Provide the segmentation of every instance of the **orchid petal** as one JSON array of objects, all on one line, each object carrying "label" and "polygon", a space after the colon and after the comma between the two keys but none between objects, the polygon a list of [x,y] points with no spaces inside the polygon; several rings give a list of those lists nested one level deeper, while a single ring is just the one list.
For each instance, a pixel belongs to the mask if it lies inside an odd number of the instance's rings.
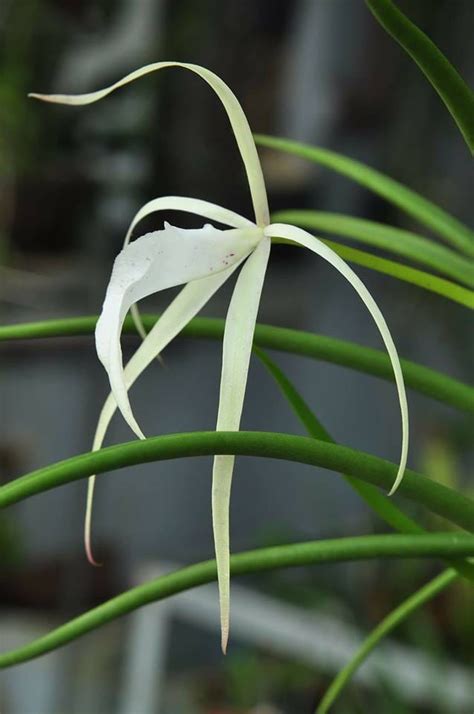
[{"label": "orchid petal", "polygon": [[269,237],[281,237],[295,242],[307,248],[322,257],[341,273],[350,283],[357,292],[371,314],[380,332],[392,364],[399,400],[402,424],[402,442],[399,466],[395,481],[389,493],[390,496],[396,491],[403,477],[407,461],[409,438],[409,429],[408,408],[403,376],[397,351],[386,322],[379,308],[363,283],[353,270],[331,249],[316,237],[297,227],[285,224],[273,224],[264,229],[264,234]]},{"label": "orchid petal", "polygon": [[[241,262],[238,262],[214,275],[194,281],[185,286],[160,317],[125,367],[123,376],[126,388],[128,391],[135,381],[153,360],[179,333],[186,325],[202,308],[238,267]],[[96,451],[101,448],[109,425],[117,407],[113,394],[109,394],[101,411],[94,438],[92,450]],[[91,529],[93,498],[96,476],[89,477],[84,532],[85,547],[88,560],[93,564],[97,564],[92,555],[91,538]]]},{"label": "orchid petal", "polygon": [[[147,345],[139,349],[123,371],[127,390],[155,356],[160,360],[160,352],[199,311],[215,292],[227,279],[239,264],[238,263],[214,276],[196,281],[187,285],[169,306],[147,337],[137,304],[133,304],[129,310],[138,333],[143,340],[147,340]],[[153,199],[142,206],[135,215],[128,229],[124,242],[124,247],[129,244],[133,231],[138,223],[152,213],[162,210],[175,210],[189,212],[237,228],[253,227],[252,222],[234,212],[204,200],[175,196],[166,196]],[[93,443],[93,450],[100,449],[104,440],[108,426],[116,408],[116,401],[110,394],[101,412]],[[93,557],[91,541],[91,529],[95,474],[89,478],[88,485],[84,536],[87,559],[93,564],[97,564]]]},{"label": "orchid petal", "polygon": [[231,90],[224,81],[212,72],[198,65],[178,62],[157,62],[145,66],[127,75],[117,82],[99,91],[78,95],[49,95],[32,93],[27,96],[50,102],[71,105],[84,105],[100,100],[115,90],[151,72],[171,67],[182,68],[193,72],[202,78],[215,91],[227,112],[246,171],[257,224],[263,227],[269,223],[269,211],[265,185],[262,171],[254,140],[246,117],[239,102]]},{"label": "orchid petal", "polygon": [[258,228],[222,230],[207,225],[200,229],[184,230],[165,224],[165,229],[144,235],[126,246],[116,258],[102,311],[96,327],[96,343],[97,353],[108,374],[113,395],[126,421],[139,438],[145,438],[132,413],[124,381],[120,337],[123,321],[131,305],[143,298],[164,289],[209,276],[239,262],[253,250],[262,233]]},{"label": "orchid petal", "polygon": [[248,228],[254,225],[250,220],[232,211],[213,203],[204,200],[186,197],[176,196],[163,196],[151,200],[142,206],[135,215],[128,229],[124,243],[124,246],[130,242],[131,236],[137,224],[146,217],[155,212],[166,210],[175,210],[194,214],[207,219],[213,220],[233,228]]},{"label": "orchid petal", "polygon": [[[271,241],[264,238],[246,262],[241,271],[236,284],[227,314],[223,344],[223,358],[221,378],[219,406],[216,431],[237,431],[240,424],[258,308],[270,252]],[[217,455],[214,460],[212,494],[212,513],[219,588],[222,650],[225,654],[228,640],[230,608],[229,527],[229,506],[232,476],[235,457],[231,455]]]},{"label": "orchid petal", "polygon": [[[173,210],[187,212],[222,223],[231,227],[238,228],[248,228],[254,225],[251,221],[230,210],[224,208],[216,204],[203,200],[177,196],[167,196],[155,198],[151,200],[142,206],[135,215],[128,229],[124,242],[124,247],[129,244],[133,231],[138,223],[146,217],[155,212],[166,210]],[[146,332],[143,326],[138,307],[136,305],[132,305],[130,310],[131,316],[138,333],[144,340],[146,336]]]}]

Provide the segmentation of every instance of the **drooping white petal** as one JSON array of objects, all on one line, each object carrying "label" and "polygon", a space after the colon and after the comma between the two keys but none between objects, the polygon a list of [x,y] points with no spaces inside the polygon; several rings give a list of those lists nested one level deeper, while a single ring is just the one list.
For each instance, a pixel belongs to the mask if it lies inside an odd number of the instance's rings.
[{"label": "drooping white petal", "polygon": [[[181,331],[186,325],[202,308],[238,267],[240,262],[233,265],[211,276],[194,281],[185,286],[160,317],[125,367],[123,376],[126,390],[130,388],[135,381],[152,361]],[[117,407],[113,394],[109,394],[100,415],[94,438],[92,450],[95,451],[101,448],[109,425]],[[92,552],[91,541],[91,524],[95,476],[90,476],[88,484],[87,500],[84,535],[86,552],[90,563],[95,563]]]},{"label": "drooping white petal", "polygon": [[407,400],[402,371],[397,351],[385,320],[380,310],[364,284],[352,269],[332,250],[321,241],[307,232],[297,227],[285,224],[273,224],[264,229],[265,235],[272,237],[281,237],[295,242],[307,248],[322,257],[340,272],[350,283],[357,292],[371,314],[378,328],[385,345],[392,364],[399,400],[402,424],[402,440],[401,453],[398,471],[393,485],[389,495],[393,494],[398,487],[403,477],[407,461],[409,438],[409,424]]},{"label": "drooping white petal", "polygon": [[[137,304],[133,304],[129,310],[139,335],[147,342],[137,352],[125,368],[124,375],[127,391],[135,380],[155,357],[160,358],[160,352],[197,313],[237,267],[239,262],[229,268],[215,275],[195,281],[187,285],[169,306],[147,337]],[[237,228],[253,227],[252,222],[234,212],[207,201],[177,196],[157,197],[143,205],[135,215],[128,229],[124,242],[124,247],[129,244],[133,231],[139,222],[152,213],[162,210],[174,210],[188,212]],[[93,450],[101,449],[108,426],[116,408],[116,401],[110,394],[101,412],[93,443]],[[92,512],[95,483],[95,474],[89,478],[88,484],[84,539],[87,558],[93,564],[97,564],[92,554],[91,533]]]},{"label": "drooping white petal", "polygon": [[176,67],[188,70],[198,75],[216,92],[226,111],[234,133],[237,144],[243,160],[249,184],[257,224],[263,227],[269,223],[269,215],[268,204],[262,170],[249,124],[240,104],[231,90],[222,79],[209,70],[198,65],[175,62],[157,62],[145,66],[129,74],[110,86],[95,92],[78,95],[50,95],[31,93],[27,95],[44,101],[70,105],[84,105],[100,100],[116,89],[152,72],[171,67]]},{"label": "drooping white petal", "polygon": [[262,234],[260,230],[255,228],[222,231],[209,225],[199,229],[184,230],[165,224],[165,229],[138,238],[123,249],[115,261],[102,312],[96,326],[96,343],[97,353],[108,374],[113,395],[127,423],[140,438],[144,437],[131,411],[123,375],[120,335],[124,319],[131,305],[143,298],[164,289],[209,276],[239,262],[253,250]]},{"label": "drooping white petal", "polygon": [[[242,268],[233,293],[226,319],[223,347],[223,355],[218,416],[216,430],[221,431],[235,431],[239,429],[248,374],[251,351],[259,303],[270,252],[271,241],[264,238]],[[235,457],[230,455],[217,455],[214,460],[212,492],[212,515],[219,588],[222,651],[226,652],[229,630],[230,571],[229,566],[229,506],[232,476]]]}]

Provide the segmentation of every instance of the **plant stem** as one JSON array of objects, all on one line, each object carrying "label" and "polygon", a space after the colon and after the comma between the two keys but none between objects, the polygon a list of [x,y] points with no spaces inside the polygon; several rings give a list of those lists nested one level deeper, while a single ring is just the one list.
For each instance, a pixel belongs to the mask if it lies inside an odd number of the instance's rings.
[{"label": "plant stem", "polygon": [[403,14],[391,0],[366,0],[367,5],[377,20],[384,28],[403,48],[417,64],[428,79],[443,101],[457,124],[471,152],[474,153],[474,96],[472,91],[449,61],[427,35],[423,32],[407,17]]},{"label": "plant stem", "polygon": [[442,245],[438,242],[397,227],[349,215],[312,210],[289,209],[276,212],[271,215],[272,222],[281,222],[336,235],[370,245],[399,255],[435,270],[472,288],[474,281],[471,261],[453,250]]},{"label": "plant stem", "polygon": [[[393,373],[389,358],[384,352],[341,340],[298,330],[258,324],[255,333],[255,344],[259,346],[330,362],[388,380],[393,382]],[[467,412],[474,413],[474,388],[448,376],[413,362],[401,359],[401,364],[406,385],[414,390],[439,401]],[[19,324],[0,327],[0,341],[86,335],[93,334],[97,320],[97,316],[81,317]],[[182,336],[200,339],[222,339],[224,328],[224,320],[213,318],[195,318],[182,330]],[[154,325],[159,315],[141,315],[144,326],[148,330]],[[123,331],[129,333],[136,334],[136,329],[130,317],[125,320]]]},{"label": "plant stem", "polygon": [[[140,441],[134,441],[83,454],[45,467],[15,480],[0,488],[0,507],[4,507],[22,500],[30,496],[88,476],[132,465],[184,457],[224,454],[255,456],[285,460],[317,466],[358,478],[388,490],[392,484],[398,468],[395,464],[369,454],[346,447],[317,440],[312,438],[270,432],[195,432],[159,436]],[[474,501],[458,492],[408,469],[398,490],[400,494],[422,505],[466,530],[474,530]]]},{"label": "plant stem", "polygon": [[[342,244],[325,238],[318,238],[342,258],[347,261],[411,284],[444,297],[472,310],[474,306],[474,292],[454,282],[421,270],[357,249]],[[289,239],[274,237],[272,243],[301,247]]]},{"label": "plant stem", "polygon": [[392,203],[435,232],[470,257],[474,257],[474,234],[469,228],[436,204],[426,199],[409,188],[378,171],[360,162],[330,150],[279,137],[264,135],[253,135],[257,145],[285,152],[324,166],[358,183]]},{"label": "plant stem", "polygon": [[[384,535],[355,537],[323,541],[316,541],[264,548],[233,555],[231,559],[231,574],[236,575],[310,564],[358,560],[381,557],[427,557],[445,555],[474,555],[474,537],[463,534],[442,533],[416,536],[396,535]],[[56,649],[81,636],[105,624],[142,606],[209,582],[216,580],[216,567],[214,559],[186,567],[129,590],[113,598],[30,643],[12,651],[0,655],[0,669],[24,662]]]},{"label": "plant stem", "polygon": [[423,587],[410,596],[388,615],[377,625],[363,642],[350,661],[337,675],[331,684],[317,708],[315,714],[326,714],[355,672],[368,657],[381,640],[391,632],[417,609],[434,597],[454,581],[458,573],[452,569],[447,569]]},{"label": "plant stem", "polygon": [[445,279],[409,266],[405,265],[329,240],[323,238],[323,242],[331,248],[345,260],[370,269],[396,278],[442,296],[470,309],[474,309],[474,291]]}]

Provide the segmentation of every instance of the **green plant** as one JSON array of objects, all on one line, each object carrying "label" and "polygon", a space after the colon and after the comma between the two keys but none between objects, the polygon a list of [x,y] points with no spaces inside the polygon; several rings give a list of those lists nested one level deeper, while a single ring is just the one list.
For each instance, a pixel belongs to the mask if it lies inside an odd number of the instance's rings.
[{"label": "green plant", "polygon": [[[328,150],[274,137],[255,136],[257,144],[313,160],[373,190],[449,243],[449,247],[415,233],[349,216],[310,211],[287,211],[276,214],[270,222],[265,186],[255,145],[243,111],[231,91],[216,75],[196,65],[157,63],[140,69],[104,90],[81,96],[31,95],[46,101],[76,105],[97,101],[124,84],[154,70],[177,65],[196,73],[215,90],[227,111],[246,169],[255,215],[254,222],[205,201],[179,197],[157,198],[143,206],[130,224],[122,251],[116,261],[101,316],[0,327],[0,340],[96,333],[97,351],[109,377],[112,392],[102,410],[92,451],[30,473],[0,488],[0,508],[74,480],[90,478],[84,540],[89,558],[93,562],[90,536],[94,475],[133,464],[190,456],[214,454],[213,509],[216,560],[189,566],[118,596],[34,642],[0,656],[0,667],[7,667],[46,653],[117,617],[153,601],[218,578],[220,590],[222,649],[226,650],[229,627],[229,575],[313,563],[378,558],[430,557],[445,560],[448,568],[408,598],[379,624],[332,683],[316,711],[326,713],[354,672],[382,638],[418,608],[459,577],[473,581],[474,536],[457,530],[429,534],[379,490],[399,487],[400,494],[463,530],[474,531],[474,502],[460,492],[405,468],[408,448],[408,418],[404,385],[460,410],[474,412],[474,390],[450,377],[399,358],[383,316],[362,282],[342,258],[417,285],[467,307],[473,308],[472,277],[473,233],[444,210],[400,184],[366,166]],[[268,457],[317,465],[340,473],[382,520],[400,533],[337,539],[266,548],[229,556],[228,511],[233,464],[236,454]],[[350,282],[371,312],[386,345],[388,356],[352,343],[288,329],[256,324],[258,305],[272,241],[302,245],[327,260]],[[399,466],[335,443],[293,384],[263,350],[263,346],[329,361],[396,382],[402,417],[402,451]],[[216,431],[160,436],[146,440],[131,410],[127,391],[142,372],[178,333],[224,340],[221,398]],[[373,13],[415,59],[443,99],[472,149],[472,94],[436,47],[387,0],[366,0]],[[238,431],[252,346],[310,436]],[[130,242],[133,229],[143,217],[166,208],[188,211],[232,226],[227,232],[207,226],[199,230],[186,231],[169,226]],[[239,265],[243,264],[226,321],[195,318],[196,313]],[[380,248],[442,274],[436,275],[308,234],[302,227],[333,233]],[[189,283],[161,317],[138,314],[135,303],[146,295],[183,282]],[[117,406],[140,441],[101,448],[108,425]],[[119,338],[122,331],[137,331],[144,341],[123,369]]]},{"label": "green plant", "polygon": [[[70,105],[83,105],[99,101],[115,90],[149,73],[172,67],[182,68],[196,74],[214,90],[226,110],[246,171],[255,217],[254,222],[209,202],[185,197],[162,197],[149,202],[139,210],[127,232],[123,249],[115,261],[103,307],[95,332],[97,354],[109,377],[111,393],[101,413],[93,446],[94,450],[100,448],[112,415],[117,407],[136,436],[141,439],[145,437],[132,412],[127,391],[143,371],[207,302],[238,267],[242,266],[234,290],[227,315],[223,341],[223,357],[216,431],[238,431],[242,412],[252,345],[261,293],[269,259],[272,239],[282,239],[311,251],[329,263],[352,285],[374,319],[390,358],[397,388],[402,420],[402,441],[400,463],[391,491],[395,492],[403,479],[408,453],[408,408],[399,357],[384,317],[364,284],[339,255],[319,239],[296,226],[270,222],[267,194],[260,162],[245,114],[229,87],[212,72],[196,65],[172,62],[152,63],[133,72],[107,88],[91,93],[77,96],[30,94],[35,98],[49,102]],[[212,515],[219,588],[222,651],[226,651],[229,633],[230,587],[229,504],[235,456],[224,453],[215,456],[212,487]],[[182,230],[165,223],[164,229],[130,241],[134,226],[144,217],[163,208],[173,208],[222,222],[231,228],[223,231],[206,224],[202,229]],[[148,334],[144,334],[136,303],[149,295],[184,283],[188,283]],[[124,370],[119,338],[125,317],[130,309],[143,337],[143,343]],[[85,544],[89,560],[94,563],[90,537],[94,476],[90,483],[85,525]]]}]

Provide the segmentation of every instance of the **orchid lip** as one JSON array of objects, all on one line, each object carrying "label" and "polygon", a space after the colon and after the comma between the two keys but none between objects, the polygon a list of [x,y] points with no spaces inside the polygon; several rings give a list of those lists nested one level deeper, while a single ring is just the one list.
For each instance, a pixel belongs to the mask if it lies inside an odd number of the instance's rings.
[{"label": "orchid lip", "polygon": [[126,314],[132,305],[147,296],[170,287],[198,280],[223,271],[250,255],[264,238],[262,230],[257,227],[236,228],[228,230],[221,230],[207,224],[202,229],[180,229],[165,223],[164,229],[147,234],[128,244],[116,258],[104,303],[103,309],[96,328],[96,339],[97,353],[108,374],[113,395],[119,408],[130,427],[140,439],[144,436],[132,413],[123,374],[122,356],[120,345],[120,333]]}]

